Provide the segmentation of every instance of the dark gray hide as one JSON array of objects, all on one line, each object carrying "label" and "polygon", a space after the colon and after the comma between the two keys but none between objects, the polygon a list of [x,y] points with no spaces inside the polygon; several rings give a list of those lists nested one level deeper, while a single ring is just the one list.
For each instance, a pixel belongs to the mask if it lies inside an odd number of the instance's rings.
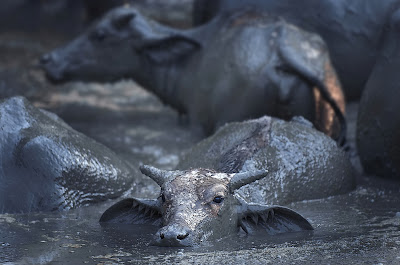
[{"label": "dark gray hide", "polygon": [[261,118],[238,123],[230,123],[221,128],[212,136],[202,141],[191,149],[183,158],[177,168],[181,169],[198,168],[209,168],[217,171],[230,173],[252,171],[256,169],[261,170],[266,170],[270,173],[265,178],[241,188],[237,192],[248,201],[270,205],[274,204],[285,205],[291,202],[305,200],[316,199],[346,193],[355,188],[355,175],[351,164],[346,154],[332,139],[312,128],[306,120],[297,118],[293,121],[287,122],[266,116]]},{"label": "dark gray hide", "polygon": [[363,166],[366,173],[383,177],[396,179],[400,180],[400,115],[398,109],[400,98],[400,84],[399,80],[400,58],[400,11],[397,11],[393,17],[386,34],[385,45],[382,50],[378,61],[373,70],[362,96],[359,107],[357,126],[357,140],[358,152]]},{"label": "dark gray hide", "polygon": [[19,96],[0,102],[0,213],[13,213],[39,211],[66,210],[84,205],[118,197],[132,185],[133,181],[131,170],[126,163],[120,160],[115,153],[102,145],[74,130],[53,114],[36,108]]},{"label": "dark gray hide", "polygon": [[141,166],[142,172],[157,182],[161,187],[160,197],[156,200],[149,200],[127,199],[121,201],[110,208],[101,216],[100,223],[151,224],[162,226],[155,235],[155,244],[163,246],[194,246],[206,241],[222,238],[238,232],[240,227],[247,233],[259,233],[263,231],[270,235],[286,232],[308,230],[312,230],[310,223],[300,215],[287,208],[276,206],[270,206],[255,204],[249,204],[233,193],[235,189],[264,177],[267,172],[263,171],[257,171],[234,174],[219,173],[212,170],[202,169],[194,169],[186,171],[164,171],[148,166]]},{"label": "dark gray hide", "polygon": [[378,54],[384,40],[383,35],[394,13],[400,6],[400,0],[299,0],[195,0],[193,13],[195,25],[202,24],[221,12],[230,13],[238,9],[242,10],[248,7],[254,7],[258,10],[262,10],[283,17],[289,22],[307,30],[320,34],[327,44],[329,48],[333,64],[343,85],[346,97],[351,100],[359,99],[373,67],[377,59]]},{"label": "dark gray hide", "polygon": [[142,16],[134,8],[118,8],[109,13],[87,32],[65,46],[43,56],[42,64],[49,78],[56,81],[82,80],[108,81],[127,77],[131,77],[143,86],[158,95],[161,100],[175,108],[181,113],[187,113],[194,124],[200,124],[206,133],[210,134],[218,127],[226,122],[259,117],[266,114],[286,119],[299,115],[303,116],[312,121],[318,129],[334,137],[343,140],[345,134],[344,107],[344,97],[335,73],[330,63],[329,55],[323,42],[318,36],[305,32],[278,19],[251,11],[238,13],[229,17],[221,16],[203,27],[191,30],[176,30],[159,24]]}]

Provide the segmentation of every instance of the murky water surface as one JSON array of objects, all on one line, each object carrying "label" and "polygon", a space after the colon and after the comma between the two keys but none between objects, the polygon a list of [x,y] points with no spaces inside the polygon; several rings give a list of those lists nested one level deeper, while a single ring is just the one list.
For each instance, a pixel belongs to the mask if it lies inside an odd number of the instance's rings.
[{"label": "murky water surface", "polygon": [[290,205],[309,219],[315,227],[315,231],[272,236],[233,236],[205,246],[190,248],[170,248],[151,246],[151,240],[157,228],[152,226],[110,225],[103,227],[98,223],[98,218],[111,203],[87,207],[63,213],[44,213],[0,216],[0,261],[5,262],[15,262],[19,264],[87,264],[122,264],[173,263],[215,264],[219,263],[232,264],[275,264],[279,263],[288,264],[308,263],[335,264],[387,264],[400,263],[400,228],[399,191],[388,187],[377,187],[377,183],[367,183],[350,194],[332,197],[327,199],[295,203]]},{"label": "murky water surface", "polygon": [[[192,248],[163,248],[150,245],[157,227],[148,226],[110,225],[103,227],[97,221],[106,208],[115,202],[111,201],[66,212],[0,215],[0,264],[205,264],[400,264],[400,184],[372,178],[358,177],[359,184],[356,190],[348,194],[318,200],[299,202],[288,205],[310,220],[315,228],[313,232],[296,233],[271,237],[263,235],[253,236],[236,235],[204,246]],[[164,106],[154,97],[130,81],[122,81],[115,84],[73,83],[57,86],[47,83],[41,73],[35,66],[37,56],[55,44],[19,35],[1,34],[0,39],[0,91],[2,96],[24,94],[38,105],[57,113],[76,129],[108,146],[136,167],[144,163],[168,169],[174,168],[183,154],[195,143],[201,139],[201,135],[194,133],[184,119],[180,119],[174,111]],[[143,177],[138,170],[134,176],[136,184],[126,196],[153,197],[158,196],[158,188],[150,179]],[[349,107],[349,125],[350,155],[355,165],[359,168],[354,147],[354,129],[357,103]]]}]

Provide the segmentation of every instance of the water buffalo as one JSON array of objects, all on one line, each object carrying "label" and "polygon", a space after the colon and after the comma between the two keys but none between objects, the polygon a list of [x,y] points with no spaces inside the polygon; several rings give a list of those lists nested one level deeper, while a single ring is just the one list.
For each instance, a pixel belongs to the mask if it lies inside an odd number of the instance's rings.
[{"label": "water buffalo", "polygon": [[344,105],[344,97],[334,70],[331,65],[328,52],[323,42],[318,36],[308,33],[288,24],[282,20],[253,11],[240,12],[228,17],[222,16],[202,27],[190,30],[179,30],[164,26],[144,17],[133,8],[117,8],[105,15],[98,24],[90,28],[87,32],[65,46],[45,55],[41,59],[41,63],[49,78],[55,81],[80,80],[108,81],[127,77],[131,77],[147,89],[153,92],[165,103],[169,104],[181,113],[187,113],[193,124],[200,124],[206,133],[210,134],[218,127],[226,122],[259,117],[265,114],[287,119],[297,115],[301,115],[312,121],[318,129],[338,139],[343,139],[345,134]]},{"label": "water buffalo", "polygon": [[394,179],[400,179],[400,116],[397,109],[397,105],[400,101],[400,90],[398,76],[398,70],[400,66],[400,11],[396,11],[394,18],[388,26],[388,32],[378,60],[373,70],[370,78],[363,93],[359,106],[357,125],[357,143],[360,159],[366,173]]},{"label": "water buffalo", "polygon": [[376,62],[379,51],[384,41],[388,23],[396,17],[395,13],[400,7],[400,0],[319,0],[302,0],[298,1],[286,0],[195,0],[193,13],[195,26],[204,23],[219,13],[228,13],[248,7],[252,7],[281,16],[286,20],[306,30],[320,34],[329,48],[333,64],[342,83],[347,100],[354,100],[359,99],[372,70]]},{"label": "water buffalo", "polygon": [[74,130],[55,115],[35,107],[22,97],[15,97],[0,102],[0,213],[14,213],[40,211],[65,210],[100,201],[121,196],[133,183],[132,170],[126,163],[118,158],[116,154],[104,146]]},{"label": "water buffalo", "polygon": [[157,200],[125,199],[108,209],[100,219],[101,223],[153,224],[162,227],[156,234],[155,243],[161,245],[194,245],[240,231],[240,226],[246,233],[259,233],[262,229],[271,234],[282,232],[305,230],[311,229],[310,224],[298,214],[286,208],[272,205],[284,205],[294,201],[322,198],[351,191],[355,186],[355,178],[349,159],[331,138],[312,128],[309,122],[301,118],[288,122],[269,117],[263,117],[256,120],[226,124],[213,135],[193,147],[179,164],[177,171],[164,171],[146,166],[141,168],[142,172],[152,178],[161,188],[161,193]]},{"label": "water buffalo", "polygon": [[140,170],[161,186],[161,196],[156,200],[126,199],[112,206],[100,217],[100,222],[105,223],[155,224],[164,226],[156,233],[155,244],[163,246],[192,246],[211,239],[217,239],[236,232],[241,228],[247,233],[254,233],[264,229],[268,234],[273,234],[291,231],[313,230],[311,224],[299,214],[285,207],[250,204],[246,203],[240,196],[234,194],[234,190],[265,176],[266,172],[259,171],[233,174],[221,173],[205,169],[196,169],[185,171],[165,171],[143,165]]}]

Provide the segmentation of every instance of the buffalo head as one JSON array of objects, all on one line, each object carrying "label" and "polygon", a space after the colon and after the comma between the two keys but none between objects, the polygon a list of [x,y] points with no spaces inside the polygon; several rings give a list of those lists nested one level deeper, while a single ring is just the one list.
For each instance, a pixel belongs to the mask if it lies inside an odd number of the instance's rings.
[{"label": "buffalo head", "polygon": [[122,7],[112,10],[94,24],[84,33],[64,46],[60,47],[49,53],[43,55],[40,59],[40,64],[45,71],[47,76],[51,81],[58,82],[63,82],[71,80],[94,81],[107,82],[129,77],[133,77],[140,82],[141,77],[134,74],[146,70],[146,61],[150,53],[158,59],[165,59],[162,54],[153,50],[159,42],[163,42],[163,47],[170,45],[174,52],[168,56],[179,56],[197,45],[194,40],[188,39],[178,34],[176,30],[161,25],[151,20],[144,17],[134,8]]},{"label": "buffalo head", "polygon": [[228,174],[206,169],[195,169],[184,171],[166,171],[143,165],[140,170],[161,186],[161,193],[157,200],[124,199],[106,210],[100,219],[100,222],[115,223],[148,224],[162,226],[155,235],[155,244],[165,246],[193,246],[208,240],[217,239],[238,232],[241,228],[247,233],[252,233],[263,230],[270,234],[274,234],[293,231],[312,230],[313,228],[307,220],[297,213],[285,207],[254,204],[247,203],[234,193],[236,189],[262,178],[268,174],[264,171],[260,171]]}]

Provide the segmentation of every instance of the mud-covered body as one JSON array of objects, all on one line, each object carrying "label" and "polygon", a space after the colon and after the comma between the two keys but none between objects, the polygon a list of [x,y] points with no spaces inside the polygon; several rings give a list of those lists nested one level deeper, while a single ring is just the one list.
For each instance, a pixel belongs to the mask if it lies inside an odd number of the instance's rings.
[{"label": "mud-covered body", "polygon": [[378,61],[372,72],[371,77],[362,96],[359,106],[357,125],[357,144],[359,156],[366,173],[383,177],[400,180],[400,115],[397,109],[400,99],[400,88],[398,76],[398,72],[400,68],[400,12],[398,11],[391,21],[386,35],[385,44],[383,47]]},{"label": "mud-covered body", "polygon": [[237,192],[248,201],[265,204],[276,204],[283,205],[296,201],[321,198],[351,191],[355,186],[355,180],[353,168],[345,152],[338,147],[336,143],[328,137],[312,128],[311,124],[304,120],[287,122],[269,117],[237,123],[230,123],[221,128],[212,136],[200,142],[188,152],[178,166],[177,169],[200,168],[208,168],[227,173],[242,172],[256,169],[261,170],[268,170],[268,176],[258,181],[241,188]]},{"label": "mud-covered body", "polygon": [[347,99],[359,99],[375,63],[384,38],[384,34],[393,14],[400,6],[400,0],[315,0],[303,0],[297,1],[287,0],[195,0],[193,13],[195,26],[203,23],[220,13],[228,13],[252,7],[272,14],[281,16],[286,20],[306,30],[319,34],[328,45],[333,63],[343,86]]},{"label": "mud-covered body", "polygon": [[208,135],[227,122],[259,117],[266,114],[286,119],[301,115],[312,121],[318,129],[336,138],[343,130],[338,123],[343,121],[340,116],[344,113],[344,97],[324,43],[319,37],[296,28],[279,19],[253,11],[240,12],[229,17],[221,16],[202,27],[190,30],[178,30],[161,25],[140,15],[134,8],[120,8],[112,11],[102,18],[100,22],[83,35],[66,45],[42,57],[42,64],[49,78],[56,81],[82,80],[108,81],[127,77],[131,77],[144,87],[153,92],[165,103],[169,104],[181,113],[187,113],[193,124],[200,124]]},{"label": "mud-covered body", "polygon": [[66,210],[120,196],[133,184],[132,172],[128,165],[118,158],[116,154],[104,146],[74,130],[55,115],[36,108],[23,98],[15,97],[0,102],[0,213],[14,213],[40,211]]}]

